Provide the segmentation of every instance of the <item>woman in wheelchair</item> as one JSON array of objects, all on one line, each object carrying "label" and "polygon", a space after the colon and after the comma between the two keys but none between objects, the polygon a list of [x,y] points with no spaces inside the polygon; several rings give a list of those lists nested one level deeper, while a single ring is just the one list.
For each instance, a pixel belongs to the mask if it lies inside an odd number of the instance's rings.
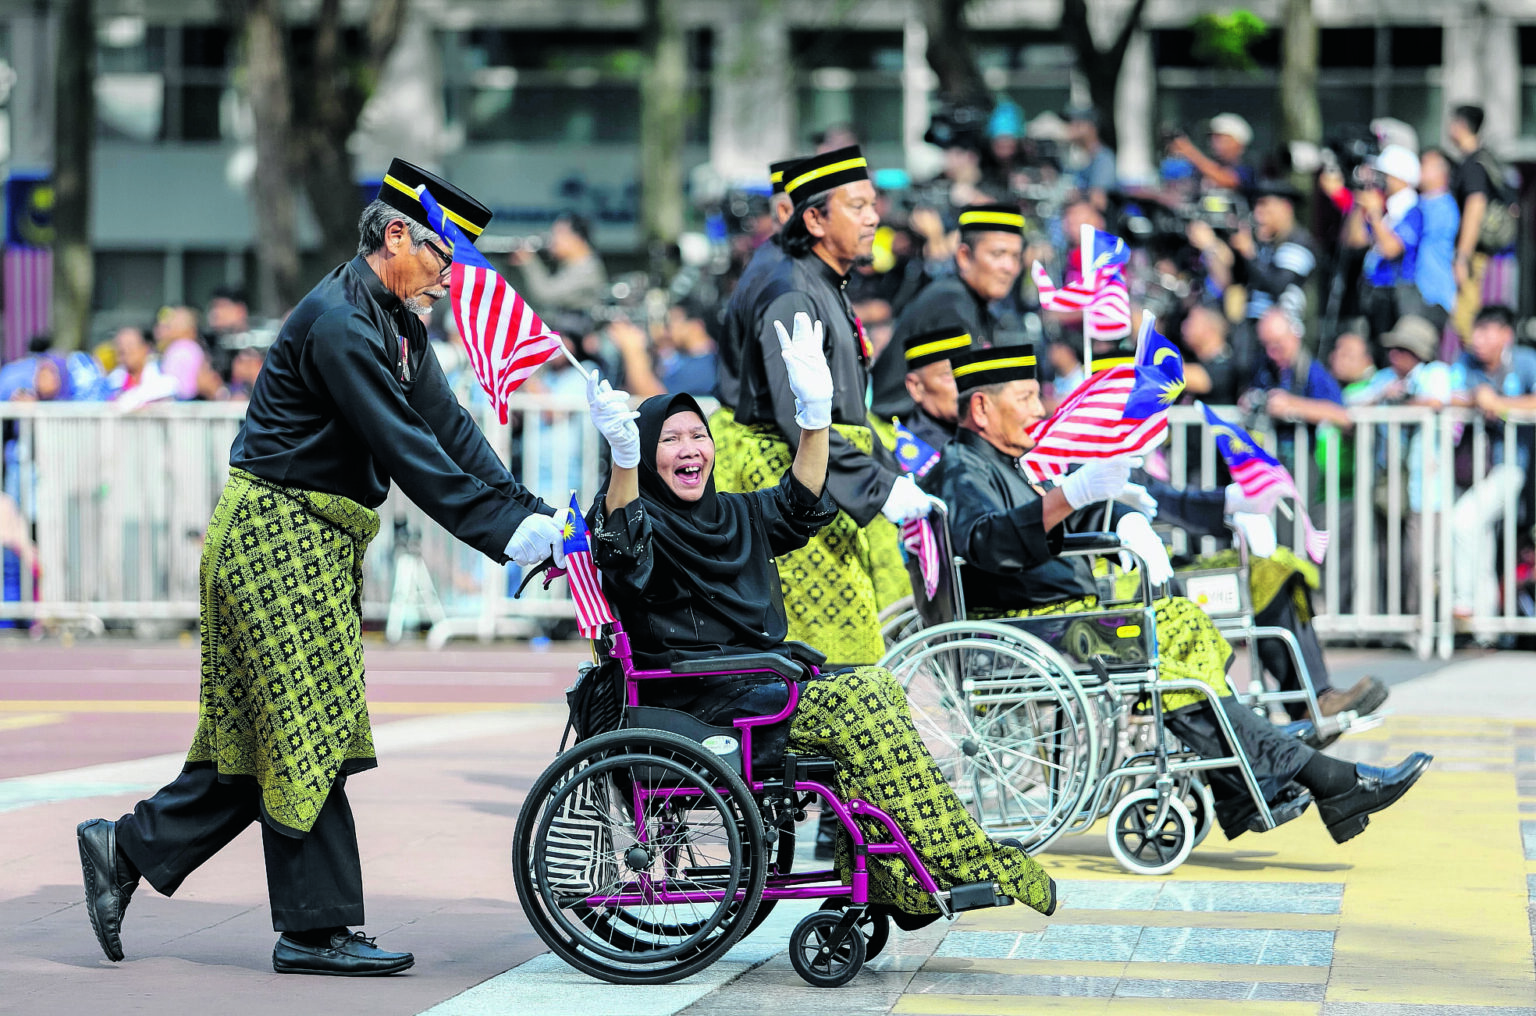
[{"label": "woman in wheelchair", "polygon": [[[1049,491],[1031,484],[1015,463],[1034,444],[1027,430],[1044,416],[1032,360],[1010,350],[967,350],[951,358],[960,396],[960,429],[923,485],[946,503],[954,552],[967,562],[961,574],[967,613],[978,619],[1068,614],[1095,609],[1099,590],[1085,557],[1060,557],[1065,533],[1111,531],[1144,562],[1153,587],[1164,587],[1173,574],[1165,549],[1144,515],[1117,503],[1106,510],[1105,503],[1123,494],[1131,472],[1130,459],[1098,460],[1078,469]],[[1225,678],[1233,657],[1232,648],[1204,611],[1186,598],[1166,596],[1154,602],[1160,678],[1193,679],[1211,688],[1245,750],[1277,824],[1299,816],[1315,796],[1321,817],[1337,843],[1363,832],[1370,815],[1391,805],[1415,782],[1432,758],[1416,752],[1392,769],[1353,765],[1329,757],[1284,734],[1235,700]],[[1201,757],[1216,758],[1229,753],[1207,698],[1193,691],[1171,691],[1162,695],[1168,728]],[[1218,819],[1228,836],[1265,828],[1243,780],[1231,767],[1209,771]]]},{"label": "woman in wheelchair", "polygon": [[[611,476],[589,514],[593,551],[610,604],[629,636],[636,662],[663,669],[690,658],[772,652],[802,663],[820,663],[819,653],[785,641],[788,626],[773,557],[800,548],[837,510],[825,490],[832,383],[821,348],[820,325],[797,313],[793,337],[778,326],[801,433],[793,465],[776,486],[744,494],[717,493],[712,480],[714,446],[704,414],[690,395],[662,395],[645,400],[636,415],[605,382],[588,385],[594,422],[614,449]],[[887,671],[863,666],[802,683],[796,712],[753,749],[757,757],[789,751],[835,759],[841,793],[872,803],[894,818],[940,886],[995,881],[1003,893],[1049,915],[1056,902],[1054,882],[1022,848],[990,842],[943,779],[913,724],[903,690]],[[711,723],[776,713],[788,702],[784,682],[759,683],[751,677],[689,677],[644,682],[645,704],[681,709]],[[923,923],[938,910],[898,856],[870,855],[870,898],[905,928]],[[837,868],[850,870],[846,837],[839,837]],[[885,836],[872,822],[864,830],[874,840]]]}]

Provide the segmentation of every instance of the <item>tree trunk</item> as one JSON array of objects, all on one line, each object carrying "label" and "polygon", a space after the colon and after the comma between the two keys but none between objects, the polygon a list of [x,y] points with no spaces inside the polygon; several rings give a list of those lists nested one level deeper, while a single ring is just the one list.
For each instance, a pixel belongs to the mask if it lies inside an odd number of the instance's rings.
[{"label": "tree trunk", "polygon": [[1061,30],[1075,50],[1078,70],[1087,79],[1091,100],[1098,118],[1100,139],[1106,147],[1115,149],[1118,139],[1115,102],[1117,85],[1130,39],[1139,26],[1146,0],[1136,0],[1113,43],[1107,49],[1100,49],[1094,41],[1090,27],[1087,0],[1063,0]]},{"label": "tree trunk", "polygon": [[664,269],[669,247],[677,241],[684,224],[683,191],[683,157],[687,63],[686,41],[679,18],[679,0],[645,0],[642,39],[644,59],[640,84],[641,129],[640,134],[640,221],[642,237],[650,252],[653,270]]},{"label": "tree trunk", "polygon": [[1285,0],[1283,15],[1284,25],[1280,96],[1282,119],[1282,142],[1305,141],[1316,143],[1322,141],[1322,124],[1317,92],[1318,66],[1318,29],[1311,0]]},{"label": "tree trunk", "polygon": [[938,93],[949,101],[989,108],[993,105],[992,96],[975,61],[965,17],[968,0],[922,0],[922,12],[928,40],[926,53],[927,61],[938,79]]},{"label": "tree trunk", "polygon": [[358,221],[363,202],[347,141],[356,129],[362,111],[401,32],[408,8],[408,0],[375,0],[366,29],[367,53],[357,60],[344,51],[340,0],[322,0],[316,20],[311,72],[294,93],[295,132],[299,138],[296,148],[302,182],[320,229],[322,262],[329,266],[347,261],[356,253]]},{"label": "tree trunk", "polygon": [[88,345],[94,280],[92,248],[90,240],[93,148],[95,121],[94,84],[96,59],[93,0],[63,0],[57,25],[54,142],[54,170],[52,330],[58,349],[79,349]]},{"label": "tree trunk", "polygon": [[292,307],[301,297],[297,240],[297,178],[287,56],[280,0],[242,0],[240,7],[243,17],[243,65],[241,73],[245,94],[254,114],[256,159],[252,196],[256,214],[257,302],[262,314],[278,317]]}]

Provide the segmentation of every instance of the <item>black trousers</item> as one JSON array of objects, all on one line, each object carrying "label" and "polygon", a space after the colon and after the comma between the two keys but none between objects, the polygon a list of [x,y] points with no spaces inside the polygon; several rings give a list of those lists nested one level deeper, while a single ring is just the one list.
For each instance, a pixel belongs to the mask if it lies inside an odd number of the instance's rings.
[{"label": "black trousers", "polygon": [[274,931],[291,932],[364,924],[362,880],[354,820],[344,791],[345,775],[338,775],[311,831],[300,838],[277,831],[260,818],[259,788],[253,781],[221,782],[212,766],[185,769],[176,779],[119,820],[115,831],[119,848],[157,891],[170,897],[185,878],[254,822],[260,822]]},{"label": "black trousers", "polygon": [[[1229,694],[1217,700],[1230,721],[1236,738],[1247,757],[1259,787],[1267,802],[1273,802],[1313,756],[1314,751],[1295,738],[1283,734]],[[1223,734],[1208,702],[1202,702],[1167,713],[1165,717],[1167,728],[1203,759],[1230,754],[1232,750]],[[1237,767],[1225,767],[1203,773],[1215,797],[1217,817],[1229,837],[1242,829],[1257,811],[1251,794]]]},{"label": "black trousers", "polygon": [[[1257,625],[1287,629],[1295,635],[1316,693],[1320,695],[1332,687],[1322,648],[1310,620],[1303,620],[1294,601],[1292,587],[1288,585],[1279,592],[1265,609],[1254,616]],[[1278,639],[1261,639],[1258,644],[1259,657],[1264,669],[1274,677],[1282,691],[1299,691],[1302,687],[1301,677],[1290,648]],[[1286,702],[1287,711],[1293,721],[1308,717],[1306,702]]]}]

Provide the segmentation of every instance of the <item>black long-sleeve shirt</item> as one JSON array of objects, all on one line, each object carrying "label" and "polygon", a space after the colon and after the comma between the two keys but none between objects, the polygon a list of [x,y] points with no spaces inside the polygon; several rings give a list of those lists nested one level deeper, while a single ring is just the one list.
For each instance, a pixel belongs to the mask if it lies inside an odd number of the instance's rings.
[{"label": "black long-sleeve shirt", "polygon": [[511,476],[467,411],[459,405],[428,342],[425,327],[381,281],[361,255],[329,273],[293,310],[270,350],[231,452],[230,464],[277,484],[342,495],[370,508],[382,504],[393,481],[425,512],[460,540],[500,562],[506,561],[505,547],[518,526],[532,513],[552,514],[552,510]]},{"label": "black long-sleeve shirt", "polygon": [[[865,399],[868,366],[857,320],[843,290],[846,280],[813,253],[804,257],[785,257],[767,278],[750,312],[733,304],[731,318],[739,320],[740,392],[732,407],[738,424],[774,424],[793,449],[798,446],[799,428],[795,421],[795,405],[774,324],[778,320],[789,330],[797,311],[823,323],[825,352],[834,383],[831,422],[869,428]],[[835,503],[861,527],[873,520],[883,506],[898,475],[895,469],[861,450],[836,430],[831,433],[827,490]],[[871,431],[871,444],[878,444]]]},{"label": "black long-sleeve shirt", "polygon": [[877,358],[872,370],[873,388],[872,411],[882,419],[906,414],[913,404],[904,384],[906,371],[904,345],[907,338],[932,330],[958,324],[971,335],[973,347],[986,348],[999,344],[998,323],[985,300],[958,275],[951,275],[938,280],[925,287],[903,311],[896,324],[891,341]]},{"label": "black long-sleeve shirt", "polygon": [[733,407],[738,404],[741,392],[742,360],[747,336],[756,333],[757,302],[765,286],[777,268],[787,257],[777,235],[759,245],[743,270],[727,306],[725,332],[717,347],[718,361],[714,394],[721,404]]}]

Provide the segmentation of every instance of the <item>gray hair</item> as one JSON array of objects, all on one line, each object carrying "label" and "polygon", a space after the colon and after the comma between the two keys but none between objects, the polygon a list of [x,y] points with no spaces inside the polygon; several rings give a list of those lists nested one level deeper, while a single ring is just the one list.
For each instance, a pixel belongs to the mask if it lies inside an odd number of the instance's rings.
[{"label": "gray hair", "polygon": [[429,228],[410,218],[398,209],[382,200],[376,199],[367,205],[360,216],[358,254],[364,257],[376,253],[383,248],[387,227],[394,221],[398,220],[405,223],[414,249],[420,247],[422,243],[433,239],[435,235]]},{"label": "gray hair", "polygon": [[972,421],[972,408],[973,399],[976,394],[984,394],[992,398],[996,398],[1008,382],[1002,382],[993,384],[977,386],[962,394],[960,398],[958,409],[958,424],[963,425],[969,425]]}]

